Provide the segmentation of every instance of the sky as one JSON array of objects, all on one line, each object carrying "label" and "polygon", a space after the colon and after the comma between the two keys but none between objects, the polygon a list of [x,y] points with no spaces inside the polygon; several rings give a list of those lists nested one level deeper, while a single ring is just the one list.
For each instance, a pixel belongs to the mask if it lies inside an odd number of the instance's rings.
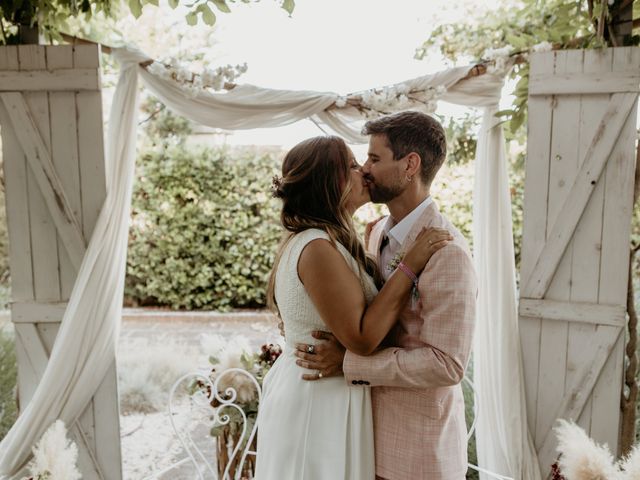
[{"label": "sky", "polygon": [[[201,24],[184,38],[177,40],[185,50],[207,44],[207,59],[213,63],[226,64],[248,63],[248,71],[237,81],[271,88],[330,91],[342,94],[394,83],[440,70],[449,67],[436,53],[421,61],[414,59],[414,53],[435,26],[444,22],[453,22],[468,14],[469,9],[477,10],[490,8],[495,2],[487,0],[468,0],[455,2],[439,0],[297,0],[292,16],[278,6],[277,0],[263,0],[253,4],[233,3],[231,14],[217,13],[218,20],[214,30]],[[172,10],[162,3],[160,8],[147,4],[140,20],[126,19],[120,26],[125,36],[151,54],[160,54],[172,46],[169,32],[165,45],[145,44],[145,30],[139,25],[147,23],[170,32],[172,28],[185,28],[184,11]],[[226,139],[229,144],[281,145],[287,148],[304,139],[322,133],[309,121],[302,121],[287,127],[238,131]],[[464,110],[443,104],[441,113],[454,114]]]}]

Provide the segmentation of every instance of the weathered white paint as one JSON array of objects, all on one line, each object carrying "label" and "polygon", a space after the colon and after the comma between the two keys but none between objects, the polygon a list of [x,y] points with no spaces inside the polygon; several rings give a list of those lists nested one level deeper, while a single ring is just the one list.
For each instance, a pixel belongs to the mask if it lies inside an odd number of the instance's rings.
[{"label": "weathered white paint", "polygon": [[[0,47],[0,124],[3,147],[12,285],[12,317],[17,331],[18,380],[21,408],[28,403],[45,368],[84,253],[106,195],[102,107],[100,88],[99,49],[95,46],[29,46]],[[85,479],[122,480],[118,402],[115,362],[89,405],[69,431],[79,447],[79,466]]]},{"label": "weathered white paint", "polygon": [[532,75],[529,84],[529,95],[585,94],[625,92],[638,92],[640,88],[640,72],[632,70],[627,71],[608,72],[597,71],[591,72],[575,72],[551,75],[541,74]]},{"label": "weathered white paint", "polygon": [[65,68],[65,69],[29,71],[0,71],[0,91],[16,91],[16,86],[19,86],[20,91],[63,91],[96,90],[100,90],[100,78],[97,70],[89,68],[85,69],[79,68]]},{"label": "weathered white paint", "polygon": [[628,258],[635,158],[635,125],[640,67],[640,48],[632,47],[589,51],[561,51],[532,55],[531,65],[528,152],[526,167],[523,244],[521,272],[520,325],[529,424],[539,456],[542,473],[546,476],[556,456],[552,428],[557,418],[573,418],[598,442],[607,442],[614,452],[618,450],[619,406],[622,385]]}]

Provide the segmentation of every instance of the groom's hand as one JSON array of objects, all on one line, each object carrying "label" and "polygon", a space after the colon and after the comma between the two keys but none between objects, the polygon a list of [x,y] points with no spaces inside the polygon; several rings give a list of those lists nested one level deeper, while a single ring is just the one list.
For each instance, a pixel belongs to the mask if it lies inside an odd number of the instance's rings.
[{"label": "groom's hand", "polygon": [[309,353],[309,344],[296,344],[296,350],[295,354],[299,359],[295,362],[300,366],[307,369],[316,370],[316,373],[302,375],[302,379],[312,381],[327,377],[342,375],[343,371],[343,362],[345,354],[345,349],[331,333],[320,331],[311,332],[313,337],[320,340],[317,344],[313,345],[313,353]]}]

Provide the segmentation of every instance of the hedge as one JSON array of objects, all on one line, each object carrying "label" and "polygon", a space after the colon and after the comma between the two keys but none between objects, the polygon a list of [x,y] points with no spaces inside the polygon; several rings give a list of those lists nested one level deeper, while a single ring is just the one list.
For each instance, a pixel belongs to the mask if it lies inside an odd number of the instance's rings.
[{"label": "hedge", "polygon": [[232,307],[258,307],[265,305],[265,286],[281,234],[279,223],[279,201],[270,196],[271,178],[279,170],[280,159],[272,154],[254,154],[249,151],[231,154],[228,150],[179,145],[162,145],[147,152],[139,159],[136,184],[134,188],[125,293],[130,303],[141,305],[166,305],[176,309],[228,309]]}]

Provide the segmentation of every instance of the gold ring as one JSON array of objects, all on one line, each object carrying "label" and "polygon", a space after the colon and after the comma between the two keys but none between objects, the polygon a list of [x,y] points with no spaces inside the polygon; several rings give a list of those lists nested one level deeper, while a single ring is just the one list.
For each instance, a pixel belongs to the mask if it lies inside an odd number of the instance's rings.
[{"label": "gold ring", "polygon": [[323,376],[322,372],[318,372],[318,377],[319,379],[323,378]]}]

